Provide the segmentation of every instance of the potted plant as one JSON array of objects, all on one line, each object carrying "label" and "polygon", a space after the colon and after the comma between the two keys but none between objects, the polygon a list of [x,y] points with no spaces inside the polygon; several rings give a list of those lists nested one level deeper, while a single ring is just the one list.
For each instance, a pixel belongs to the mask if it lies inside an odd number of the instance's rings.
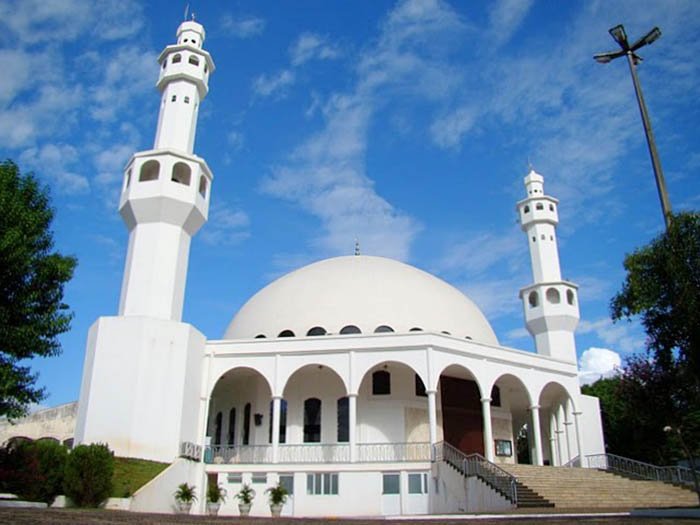
[{"label": "potted plant", "polygon": [[268,488],[266,492],[269,494],[269,501],[271,513],[273,517],[279,517],[281,513],[282,508],[288,497],[288,493],[285,487],[279,483],[272,487]]},{"label": "potted plant", "polygon": [[197,497],[195,491],[195,487],[183,482],[178,487],[174,495],[178,506],[178,511],[183,514],[187,514],[189,513],[193,502],[197,500]]},{"label": "potted plant", "polygon": [[253,488],[248,484],[244,484],[239,491],[234,497],[239,500],[239,511],[241,516],[244,517],[249,515],[253,500],[256,494]]},{"label": "potted plant", "polygon": [[207,514],[215,516],[218,514],[221,504],[225,501],[226,495],[226,491],[219,483],[209,483],[207,491]]}]

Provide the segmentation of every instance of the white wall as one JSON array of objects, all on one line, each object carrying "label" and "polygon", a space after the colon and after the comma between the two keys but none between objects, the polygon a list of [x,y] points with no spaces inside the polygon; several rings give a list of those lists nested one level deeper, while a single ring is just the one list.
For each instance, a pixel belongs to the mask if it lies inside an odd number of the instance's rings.
[{"label": "white wall", "polygon": [[580,421],[583,443],[584,455],[603,454],[606,452],[605,447],[600,409],[599,398],[586,395],[581,395],[579,403],[581,412]]},{"label": "white wall", "polygon": [[[185,483],[195,486],[195,493],[200,502],[206,499],[206,488],[202,486],[204,466],[200,463],[178,458],[167,468],[140,489],[133,495],[130,507],[130,511],[142,512],[174,513],[176,509],[176,502],[174,498],[174,494],[180,484]],[[197,513],[197,509],[193,509],[192,513]]]}]

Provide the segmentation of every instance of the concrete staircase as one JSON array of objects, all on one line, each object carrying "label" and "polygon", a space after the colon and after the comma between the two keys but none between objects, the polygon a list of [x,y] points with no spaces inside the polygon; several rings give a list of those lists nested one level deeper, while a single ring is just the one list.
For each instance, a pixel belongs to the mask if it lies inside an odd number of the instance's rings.
[{"label": "concrete staircase", "polygon": [[503,469],[516,476],[518,482],[549,502],[553,503],[555,508],[623,508],[693,506],[698,505],[698,499],[693,491],[656,481],[634,480],[603,471],[594,469],[555,467],[540,467],[528,465],[500,465]]}]

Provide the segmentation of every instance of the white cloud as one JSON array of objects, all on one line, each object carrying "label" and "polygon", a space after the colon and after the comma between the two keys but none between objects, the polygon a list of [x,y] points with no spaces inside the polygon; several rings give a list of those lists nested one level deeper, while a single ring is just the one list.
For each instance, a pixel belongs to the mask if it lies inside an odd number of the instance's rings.
[{"label": "white cloud", "polygon": [[498,47],[504,44],[510,40],[513,34],[520,26],[532,6],[532,0],[498,0],[490,4],[489,20],[490,24],[489,30],[490,36],[486,41],[488,46]]},{"label": "white cloud", "polygon": [[644,348],[644,337],[640,332],[639,327],[630,323],[624,322],[613,323],[609,318],[602,318],[593,321],[581,320],[577,329],[577,334],[581,335],[594,333],[604,343],[615,348],[624,353],[630,353],[639,351]]},{"label": "white cloud", "polygon": [[231,149],[231,150],[236,151],[240,150],[243,146],[244,142],[244,137],[242,133],[235,130],[233,130],[228,133],[227,138],[227,142]]},{"label": "white cloud", "polygon": [[280,96],[284,96],[284,90],[295,82],[295,75],[291,70],[285,69],[274,75],[260,75],[254,80],[252,86],[254,94],[261,97],[268,97],[274,94]]},{"label": "white cloud", "polygon": [[79,159],[78,152],[73,146],[65,144],[46,144],[39,148],[35,147],[23,151],[20,157],[20,163],[24,164],[37,171],[38,175],[49,183],[53,189],[59,193],[70,195],[85,193],[89,190],[89,183],[87,178],[74,172],[75,165]]},{"label": "white cloud", "polygon": [[245,240],[250,237],[250,218],[243,210],[237,209],[219,201],[211,207],[207,225],[203,228],[200,234],[201,239],[207,244],[214,246],[229,245],[237,244]]},{"label": "white cloud", "polygon": [[252,37],[261,34],[264,30],[266,23],[264,19],[248,15],[235,18],[229,14],[225,14],[221,20],[221,29],[227,34],[234,37],[243,39]]},{"label": "white cloud", "polygon": [[336,47],[329,43],[325,37],[314,33],[301,33],[297,40],[290,48],[291,62],[294,67],[299,66],[310,60],[325,60],[334,59],[339,56],[339,51]]},{"label": "white cloud", "polygon": [[463,135],[472,129],[477,119],[478,111],[475,107],[465,106],[436,119],[430,126],[430,134],[435,144],[444,149],[453,149],[459,146]]},{"label": "white cloud", "polygon": [[620,355],[616,352],[608,349],[591,347],[583,352],[579,360],[579,379],[581,384],[590,384],[602,378],[608,378],[614,376],[619,372],[621,365],[621,360]]}]

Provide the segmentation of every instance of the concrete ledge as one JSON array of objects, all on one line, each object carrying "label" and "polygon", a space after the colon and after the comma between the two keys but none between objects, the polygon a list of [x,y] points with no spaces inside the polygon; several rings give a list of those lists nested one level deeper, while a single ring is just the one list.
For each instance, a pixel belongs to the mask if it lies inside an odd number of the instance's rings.
[{"label": "concrete ledge", "polygon": [[684,508],[651,509],[636,509],[631,511],[631,516],[636,517],[670,518],[681,518],[700,519],[700,507],[688,507]]},{"label": "concrete ledge", "polygon": [[0,500],[0,507],[23,508],[48,508],[47,504],[43,502],[31,502],[14,499],[12,500]]}]

